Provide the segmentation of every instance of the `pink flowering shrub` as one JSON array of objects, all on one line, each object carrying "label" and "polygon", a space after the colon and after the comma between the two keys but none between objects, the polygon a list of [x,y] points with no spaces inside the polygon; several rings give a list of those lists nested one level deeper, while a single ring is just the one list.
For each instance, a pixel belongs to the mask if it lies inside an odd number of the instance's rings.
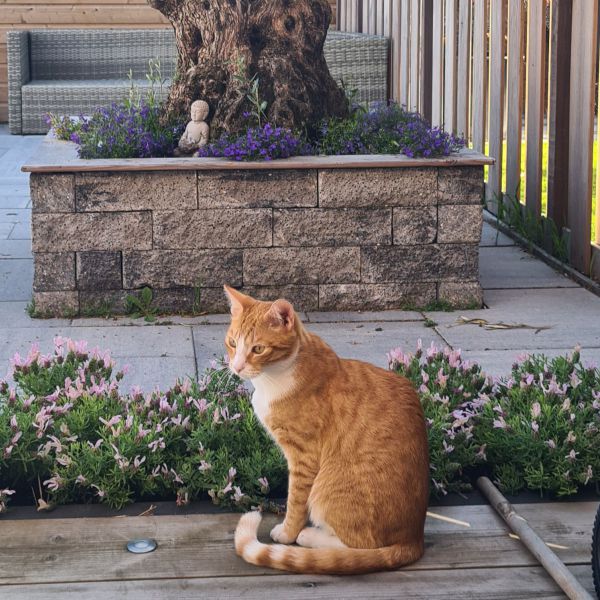
[{"label": "pink flowering shrub", "polygon": [[85,343],[56,337],[54,354],[44,357],[34,346],[26,357],[15,356],[12,362],[12,376],[17,386],[0,381],[0,513],[4,511],[10,498],[23,502],[30,501],[32,488],[40,507],[53,504],[96,501],[119,507],[135,500],[158,498],[174,498],[180,506],[207,494],[218,504],[243,508],[266,501],[266,494],[272,489],[282,492],[286,477],[285,460],[255,418],[246,391],[226,368],[214,366],[198,381],[179,381],[170,391],[145,393],[136,388],[126,395],[118,390],[124,372],[115,372],[114,362],[107,352],[88,351]]},{"label": "pink flowering shrub", "polygon": [[449,493],[471,490],[470,475],[473,470],[484,464],[486,458],[485,447],[475,440],[474,431],[477,417],[480,413],[483,405],[487,403],[492,389],[492,381],[482,373],[479,365],[462,359],[460,350],[438,349],[433,343],[424,351],[419,340],[415,354],[405,353],[399,348],[388,353],[389,368],[411,380],[419,392],[424,409],[428,433],[431,471],[431,492],[435,497]]},{"label": "pink flowering shrub", "polygon": [[564,496],[576,493],[582,486],[599,481],[600,467],[600,373],[596,367],[582,364],[577,348],[572,355],[549,359],[544,356],[525,356],[514,364],[510,378],[497,381],[492,400],[482,408],[475,434],[478,443],[485,445],[489,468],[493,477],[501,487],[511,493],[527,488],[542,493],[547,491],[558,496]]}]

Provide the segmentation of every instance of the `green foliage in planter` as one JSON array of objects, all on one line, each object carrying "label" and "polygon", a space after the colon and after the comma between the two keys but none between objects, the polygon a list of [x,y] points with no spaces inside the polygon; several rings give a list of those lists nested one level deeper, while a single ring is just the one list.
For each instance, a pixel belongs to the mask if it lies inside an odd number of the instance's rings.
[{"label": "green foliage in planter", "polygon": [[475,432],[476,442],[485,445],[490,472],[500,487],[510,493],[515,493],[525,488],[562,496],[574,494],[584,485],[599,481],[600,467],[600,373],[597,368],[583,365],[577,348],[571,356],[549,359],[544,356],[527,356],[513,365],[512,374],[508,379],[499,381],[489,402],[483,406]]},{"label": "green foliage in planter", "polygon": [[415,354],[404,353],[399,347],[388,354],[389,368],[411,380],[419,392],[424,409],[428,433],[431,470],[431,493],[435,496],[472,489],[469,476],[470,472],[484,463],[485,453],[474,437],[476,419],[483,405],[487,402],[492,389],[492,381],[483,374],[479,365],[462,359],[460,350],[439,349],[433,344],[426,350],[422,350],[420,339]]},{"label": "green foliage in planter", "polygon": [[119,393],[120,372],[113,376],[114,363],[107,352],[87,351],[85,343],[57,338],[53,356],[41,356],[35,346],[24,360],[17,354],[13,360],[16,389],[0,383],[0,513],[4,510],[9,496],[22,497],[35,489],[39,506],[75,502],[101,501],[115,508],[143,498],[175,498],[180,505],[208,494],[216,504],[243,508],[257,503],[268,504],[265,495],[271,486],[281,493],[287,473],[284,459],[255,418],[246,391],[225,367],[213,367],[197,382],[181,381],[164,394],[158,391],[147,394],[136,388],[126,395]]}]

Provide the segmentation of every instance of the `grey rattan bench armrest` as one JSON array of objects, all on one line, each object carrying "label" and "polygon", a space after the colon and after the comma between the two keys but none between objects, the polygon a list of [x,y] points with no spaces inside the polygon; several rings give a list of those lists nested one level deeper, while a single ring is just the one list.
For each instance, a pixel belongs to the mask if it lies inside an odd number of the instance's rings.
[{"label": "grey rattan bench armrest", "polygon": [[30,80],[29,31],[8,31],[7,37],[8,81],[8,92],[9,100],[8,104],[9,114],[9,129],[11,133],[22,134],[22,86]]}]

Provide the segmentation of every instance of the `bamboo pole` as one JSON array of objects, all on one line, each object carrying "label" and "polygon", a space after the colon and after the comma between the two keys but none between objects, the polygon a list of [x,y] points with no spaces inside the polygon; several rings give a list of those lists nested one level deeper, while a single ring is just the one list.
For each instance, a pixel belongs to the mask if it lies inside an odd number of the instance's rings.
[{"label": "bamboo pole", "polygon": [[592,598],[563,563],[548,547],[529,525],[525,519],[516,513],[513,507],[487,477],[478,477],[477,484],[480,490],[514,533],[518,535],[520,539],[527,548],[541,564],[549,574],[571,600],[593,600]]}]

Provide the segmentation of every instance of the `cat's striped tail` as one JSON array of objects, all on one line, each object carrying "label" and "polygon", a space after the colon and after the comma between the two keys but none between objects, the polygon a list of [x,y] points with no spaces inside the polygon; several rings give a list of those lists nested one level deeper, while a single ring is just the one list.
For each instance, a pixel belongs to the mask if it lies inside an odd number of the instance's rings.
[{"label": "cat's striped tail", "polygon": [[260,512],[254,511],[242,515],[235,532],[235,548],[238,555],[251,564],[299,573],[322,574],[355,574],[394,569],[415,562],[423,555],[423,547],[410,546],[399,544],[373,549],[337,548],[309,548],[279,544],[264,544],[258,541],[257,532],[262,518]]}]

